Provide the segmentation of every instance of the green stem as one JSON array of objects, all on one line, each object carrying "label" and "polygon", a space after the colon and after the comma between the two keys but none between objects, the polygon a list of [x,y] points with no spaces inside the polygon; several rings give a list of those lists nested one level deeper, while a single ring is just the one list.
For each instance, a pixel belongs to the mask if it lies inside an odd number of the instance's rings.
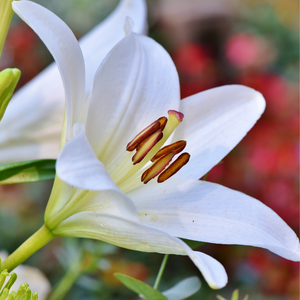
[{"label": "green stem", "polygon": [[11,271],[23,262],[34,253],[45,245],[49,242],[54,238],[54,236],[47,226],[44,224],[41,228],[28,239],[17,249],[1,264],[1,271],[5,269],[6,269],[10,272]]},{"label": "green stem", "polygon": [[169,255],[170,254],[165,254],[164,258],[161,265],[157,276],[153,287],[155,289],[157,289],[161,279],[167,262]]}]

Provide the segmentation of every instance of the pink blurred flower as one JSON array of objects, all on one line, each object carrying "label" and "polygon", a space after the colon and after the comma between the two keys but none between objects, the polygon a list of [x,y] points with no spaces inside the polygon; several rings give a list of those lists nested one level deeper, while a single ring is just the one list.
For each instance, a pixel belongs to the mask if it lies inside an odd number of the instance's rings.
[{"label": "pink blurred flower", "polygon": [[266,66],[265,65],[270,63],[275,57],[275,52],[273,48],[269,45],[268,41],[265,40],[257,36],[247,33],[240,32],[234,35],[229,38],[225,46],[226,50],[226,55],[229,61],[236,67],[241,69]]}]

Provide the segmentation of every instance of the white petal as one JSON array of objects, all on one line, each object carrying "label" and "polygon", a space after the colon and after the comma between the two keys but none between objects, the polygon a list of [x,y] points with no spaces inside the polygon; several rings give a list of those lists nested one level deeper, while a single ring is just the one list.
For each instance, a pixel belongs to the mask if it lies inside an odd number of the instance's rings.
[{"label": "white petal", "polygon": [[187,141],[187,145],[185,151],[190,153],[191,158],[188,164],[178,172],[178,176],[183,177],[187,177],[193,179],[197,179],[201,177],[205,174],[235,147],[246,134],[253,126],[260,117],[264,110],[265,106],[265,102],[263,96],[258,92],[248,87],[237,85],[229,85],[208,90],[184,99],[181,102],[180,110],[185,116],[183,121],[178,127],[174,135],[173,142],[182,139]]},{"label": "white petal", "polygon": [[162,184],[157,184],[155,187],[147,186],[137,189],[129,193],[129,197],[133,200],[136,206],[142,223],[153,226],[165,231],[174,236],[211,243],[250,245],[265,248],[289,260],[299,261],[300,257],[300,247],[298,238],[291,228],[273,211],[258,200],[244,194],[213,183],[203,181],[193,180],[188,181],[178,178],[174,178]]},{"label": "white petal", "polygon": [[[42,72],[15,93],[0,124],[0,163],[5,163],[17,161],[47,158],[57,158],[59,151],[59,145],[65,105],[65,98],[64,91],[59,72],[54,62]],[[134,22],[134,31],[138,33],[145,33],[146,25],[146,3],[142,0],[123,0],[109,16],[81,39],[80,44],[85,60],[87,87],[90,87],[97,69],[105,56],[112,48],[119,41],[124,37],[124,21],[128,15]]]},{"label": "white petal", "polygon": [[83,200],[76,203],[70,203],[71,209],[77,212],[85,211],[105,213],[122,217],[134,221],[138,221],[138,217],[136,209],[133,203],[130,198],[123,193],[119,191],[113,190],[104,190],[106,191],[94,192],[90,192]]},{"label": "white petal", "polygon": [[14,1],[12,5],[14,10],[39,36],[45,44],[57,63],[61,75],[65,90],[67,106],[68,124],[69,131],[73,122],[78,121],[81,114],[82,106],[85,99],[85,70],[83,56],[77,40],[71,30],[63,21],[50,11],[39,5],[33,2],[27,1]]},{"label": "white petal", "polygon": [[147,8],[144,0],[122,0],[116,8],[107,18],[81,39],[80,44],[85,60],[87,89],[90,89],[96,72],[100,64],[108,52],[125,36],[124,25],[126,17],[130,17],[134,24],[133,31],[142,34],[146,34],[147,30]]},{"label": "white petal", "polygon": [[52,65],[15,93],[12,100],[9,105],[3,118],[0,123],[0,163],[5,163],[26,160],[49,158],[57,158],[59,151],[59,144],[63,120],[64,104],[64,93],[58,70]]},{"label": "white petal", "polygon": [[118,190],[118,188],[110,178],[102,163],[96,157],[84,133],[84,126],[79,123],[74,124],[75,137],[68,142],[63,148],[60,153],[56,163],[56,171],[59,178],[69,184],[78,188],[88,190]]},{"label": "white petal", "polygon": [[45,214],[45,223],[49,229],[54,230],[57,226],[57,224],[75,214],[86,211],[91,212],[99,212],[122,217],[134,221],[138,221],[138,215],[135,207],[131,199],[121,192],[116,190],[92,191],[73,190],[69,197],[61,197],[62,190],[60,186],[55,186],[56,192],[60,197],[50,198]]},{"label": "white petal", "polygon": [[132,31],[134,24],[131,18],[130,17],[126,17],[126,18],[124,26],[125,35],[129,34]]},{"label": "white petal", "polygon": [[164,115],[166,116],[169,109],[178,109],[180,100],[178,75],[174,65],[168,53],[157,43],[153,40],[147,37],[137,35],[131,32],[119,43],[115,46],[105,59],[97,72],[95,79],[87,117],[86,132],[88,138],[98,158],[103,162],[105,166],[113,159],[120,157],[121,161],[127,154],[125,150],[128,142],[143,129],[158,118]]},{"label": "white petal", "polygon": [[135,250],[147,252],[153,252],[188,255],[199,269],[208,283],[213,288],[221,288],[227,284],[227,276],[225,270],[221,264],[211,257],[205,254],[191,250],[186,244],[179,239],[173,237],[163,231],[129,220],[120,217],[107,214],[92,212],[82,212],[72,216],[64,221],[53,230],[53,234],[63,236],[83,237],[97,239],[122,247]]},{"label": "white petal", "polygon": [[168,298],[168,300],[180,300],[185,299],[190,296],[197,292],[200,288],[201,287],[201,283],[197,276],[193,276],[195,277],[190,277],[185,279],[181,281],[171,288],[163,292],[162,294]]}]

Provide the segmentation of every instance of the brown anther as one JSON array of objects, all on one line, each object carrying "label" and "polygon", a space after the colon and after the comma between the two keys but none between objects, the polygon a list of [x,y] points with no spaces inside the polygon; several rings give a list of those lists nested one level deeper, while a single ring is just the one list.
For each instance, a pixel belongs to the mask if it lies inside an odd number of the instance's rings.
[{"label": "brown anther", "polygon": [[171,152],[175,152],[175,154],[177,154],[181,152],[186,146],[186,141],[182,140],[181,140],[179,141],[178,141],[162,148],[157,152],[151,160],[153,162],[160,158],[162,156],[167,154]]},{"label": "brown anther", "polygon": [[137,146],[139,144],[149,136],[156,131],[160,129],[162,131],[164,129],[168,119],[165,117],[161,117],[152,123],[135,136],[135,137],[132,141],[127,144],[126,150],[129,151],[133,151]]},{"label": "brown anther", "polygon": [[143,159],[152,148],[163,136],[163,134],[161,130],[158,130],[149,136],[140,143],[142,144],[138,144],[136,147],[137,150],[132,159],[134,165],[142,161]]},{"label": "brown anther", "polygon": [[127,144],[126,150],[129,151],[133,151],[137,146],[140,143],[149,136],[156,131],[161,127],[161,123],[158,118],[158,120],[155,121],[148,126],[135,136],[135,137],[132,141]]},{"label": "brown anther", "polygon": [[148,182],[159,174],[168,166],[175,154],[176,153],[171,152],[157,160],[154,164],[143,173],[141,177],[141,181],[145,184],[148,183]]},{"label": "brown anther", "polygon": [[190,155],[191,154],[186,153],[182,153],[167,169],[160,174],[157,180],[158,183],[164,182],[165,181],[176,173],[189,161]]},{"label": "brown anther", "polygon": [[167,123],[168,119],[166,117],[162,117],[160,118],[156,121],[160,122],[160,130],[162,130],[162,132],[165,127]]}]

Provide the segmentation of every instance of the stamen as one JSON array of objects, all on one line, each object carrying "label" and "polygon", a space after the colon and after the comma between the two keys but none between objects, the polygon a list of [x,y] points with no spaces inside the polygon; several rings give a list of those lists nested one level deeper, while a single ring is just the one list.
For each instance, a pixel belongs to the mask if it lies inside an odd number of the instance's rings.
[{"label": "stamen", "polygon": [[168,113],[168,121],[164,130],[164,136],[167,136],[167,138],[171,135],[178,125],[183,121],[184,116],[185,115],[181,113],[174,110],[169,110]]},{"label": "stamen", "polygon": [[177,154],[181,152],[186,146],[186,141],[182,140],[180,141],[178,141],[162,148],[157,152],[151,160],[153,162],[160,158],[162,156],[167,154],[171,152],[175,152],[175,154]]},{"label": "stamen", "polygon": [[155,121],[144,129],[139,133],[138,133],[132,141],[127,144],[126,150],[129,151],[133,151],[139,143],[156,131],[161,127],[161,122],[160,124],[159,120],[157,120]]},{"label": "stamen", "polygon": [[[144,140],[150,136],[151,136],[155,133],[148,133],[155,129],[151,129],[149,132],[149,127],[154,127],[153,123],[136,136],[127,146],[127,151],[133,151],[135,148],[139,153],[135,154],[134,160],[134,164],[131,169],[126,172],[122,172],[122,173],[115,182],[118,186],[125,185],[136,177],[137,172],[140,170],[151,160],[164,144],[177,127],[182,121],[184,116],[182,113],[172,110],[168,110],[168,120],[166,117],[162,117],[157,120],[154,123],[159,122],[160,126],[157,131],[163,131],[163,135],[161,139],[157,142],[152,145],[144,144]],[[143,155],[141,159],[138,158],[139,155]]]},{"label": "stamen", "polygon": [[133,165],[134,165],[142,161],[143,159],[153,147],[156,143],[162,139],[163,135],[162,131],[160,130],[158,130],[144,140],[139,144],[138,144],[136,148],[137,150],[133,157],[132,156]]},{"label": "stamen", "polygon": [[153,133],[159,129],[162,131],[164,129],[167,122],[167,118],[166,117],[162,117],[152,123],[144,129],[138,134],[135,137],[132,141],[127,144],[126,150],[129,151],[133,151],[137,146],[139,144],[145,139]]},{"label": "stamen", "polygon": [[176,173],[189,161],[190,155],[191,154],[186,153],[182,153],[167,169],[160,174],[157,180],[158,183],[164,182],[165,181]]},{"label": "stamen", "polygon": [[162,130],[163,131],[167,123],[168,119],[165,117],[161,117],[156,121],[160,122],[160,130]]},{"label": "stamen", "polygon": [[168,165],[176,153],[172,152],[164,156],[159,159],[148,169],[143,173],[141,177],[141,181],[145,184],[162,172]]}]

